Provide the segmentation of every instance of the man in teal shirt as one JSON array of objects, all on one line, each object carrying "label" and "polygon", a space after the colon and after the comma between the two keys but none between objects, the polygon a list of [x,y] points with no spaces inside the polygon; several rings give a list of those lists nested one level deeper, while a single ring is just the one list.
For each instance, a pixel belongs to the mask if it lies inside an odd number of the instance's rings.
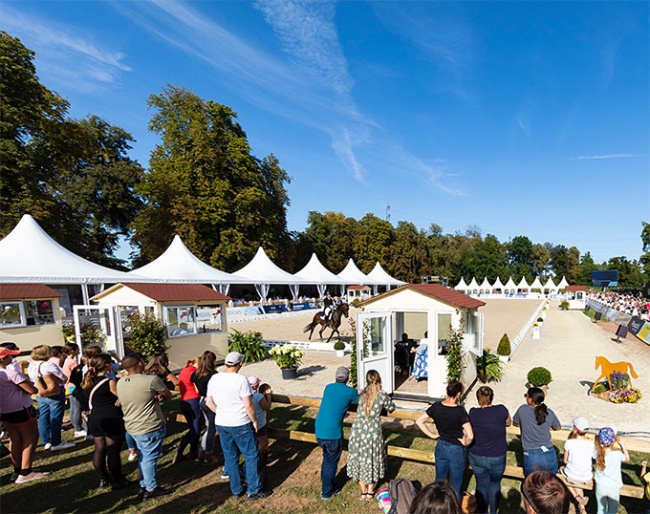
[{"label": "man in teal shirt", "polygon": [[321,469],[321,479],[322,483],[321,500],[328,500],[333,496],[340,493],[340,488],[336,488],[335,480],[338,464],[342,452],[343,440],[343,420],[351,404],[358,402],[358,394],[355,389],[346,385],[349,379],[349,370],[345,367],[338,367],[336,371],[336,382],[327,385],[325,389],[315,424],[315,432],[318,444],[323,451],[323,459]]}]

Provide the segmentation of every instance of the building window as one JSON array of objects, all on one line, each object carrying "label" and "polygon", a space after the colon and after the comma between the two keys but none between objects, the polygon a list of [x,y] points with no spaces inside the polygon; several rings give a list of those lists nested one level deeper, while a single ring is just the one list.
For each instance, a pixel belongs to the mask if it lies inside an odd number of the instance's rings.
[{"label": "building window", "polygon": [[0,324],[4,326],[20,326],[26,324],[22,306],[22,302],[0,302]]},{"label": "building window", "polygon": [[219,332],[223,331],[223,314],[221,305],[201,305],[196,307],[196,317],[197,331],[200,333],[215,332]]},{"label": "building window", "polygon": [[26,301],[0,302],[0,326],[26,326],[37,325],[54,324],[55,320],[53,310],[52,300],[28,300]]},{"label": "building window", "polygon": [[165,324],[166,324],[169,337],[174,337],[187,335],[196,333],[195,316],[194,306],[176,306],[172,307],[165,307]]}]

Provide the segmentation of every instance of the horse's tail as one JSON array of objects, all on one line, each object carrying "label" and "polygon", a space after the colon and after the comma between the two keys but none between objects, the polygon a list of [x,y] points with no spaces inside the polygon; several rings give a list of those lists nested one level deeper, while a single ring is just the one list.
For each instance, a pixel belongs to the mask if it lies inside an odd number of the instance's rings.
[{"label": "horse's tail", "polygon": [[630,374],[634,379],[638,378],[638,376],[633,367],[632,363],[628,363],[630,372]]},{"label": "horse's tail", "polygon": [[304,327],[303,332],[304,333],[305,333],[313,329],[319,323],[315,322],[313,322]]}]

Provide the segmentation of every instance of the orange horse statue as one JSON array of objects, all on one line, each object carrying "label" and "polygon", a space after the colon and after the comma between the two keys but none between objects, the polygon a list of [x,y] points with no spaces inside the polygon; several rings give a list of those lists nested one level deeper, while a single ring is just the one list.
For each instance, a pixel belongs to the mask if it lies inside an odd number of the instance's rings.
[{"label": "orange horse statue", "polygon": [[593,382],[592,391],[600,380],[604,378],[607,380],[610,390],[612,387],[610,380],[610,375],[615,372],[627,374],[633,378],[638,378],[638,376],[630,362],[625,362],[625,361],[613,363],[603,356],[596,356],[595,369],[601,368],[601,375]]}]

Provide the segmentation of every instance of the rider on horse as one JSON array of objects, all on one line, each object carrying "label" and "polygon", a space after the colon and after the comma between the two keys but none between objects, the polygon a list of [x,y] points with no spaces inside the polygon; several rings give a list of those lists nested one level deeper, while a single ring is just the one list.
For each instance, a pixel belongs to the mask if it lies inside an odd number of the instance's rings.
[{"label": "rider on horse", "polygon": [[324,310],[323,311],[323,316],[326,327],[327,325],[333,308],[334,302],[329,291],[326,291],[323,301]]}]

